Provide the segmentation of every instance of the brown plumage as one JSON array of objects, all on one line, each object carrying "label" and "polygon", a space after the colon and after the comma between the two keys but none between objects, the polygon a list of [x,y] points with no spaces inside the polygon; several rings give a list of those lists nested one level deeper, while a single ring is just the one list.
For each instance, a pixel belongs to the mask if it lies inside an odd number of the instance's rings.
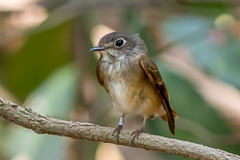
[{"label": "brown plumage", "polygon": [[169,129],[174,136],[175,132],[175,125],[174,118],[178,118],[177,114],[169,103],[169,97],[167,89],[156,64],[151,59],[147,54],[147,50],[143,40],[136,34],[130,34],[118,32],[113,32],[101,38],[98,46],[91,49],[90,51],[99,51],[101,55],[97,67],[97,75],[98,81],[105,89],[109,94],[115,108],[121,112],[123,116],[120,119],[118,127],[114,130],[113,134],[117,132],[117,140],[118,140],[120,132],[123,127],[123,122],[125,114],[134,114],[143,116],[144,118],[143,124],[141,129],[133,132],[133,140],[143,132],[147,118],[152,118],[158,116],[162,117],[162,119],[168,122]]}]

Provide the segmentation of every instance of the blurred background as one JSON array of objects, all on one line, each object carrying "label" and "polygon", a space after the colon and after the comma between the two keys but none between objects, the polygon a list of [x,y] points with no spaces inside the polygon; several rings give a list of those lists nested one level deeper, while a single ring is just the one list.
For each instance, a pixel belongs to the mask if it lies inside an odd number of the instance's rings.
[{"label": "blurred background", "polygon": [[[170,102],[180,117],[176,122],[176,136],[171,136],[167,124],[159,118],[147,121],[146,132],[150,133],[206,145],[240,155],[240,0],[144,0],[140,1],[134,0],[115,1],[111,0],[15,0],[0,0],[0,96],[22,105],[31,107],[34,111],[60,119],[94,123],[105,126],[116,127],[121,114],[113,108],[109,97],[103,88],[98,84],[95,73],[98,54],[89,52],[90,48],[96,45],[102,36],[113,31],[121,31],[139,34],[144,39],[149,51],[149,54],[157,64],[165,81],[171,98]],[[75,160],[137,160],[141,159],[162,160],[189,159],[182,157],[127,147],[72,139],[47,135],[39,135],[30,130],[22,128],[4,120],[0,119],[0,160],[64,160],[68,159]],[[136,116],[127,116],[124,129],[129,130],[139,129],[143,118]]]}]

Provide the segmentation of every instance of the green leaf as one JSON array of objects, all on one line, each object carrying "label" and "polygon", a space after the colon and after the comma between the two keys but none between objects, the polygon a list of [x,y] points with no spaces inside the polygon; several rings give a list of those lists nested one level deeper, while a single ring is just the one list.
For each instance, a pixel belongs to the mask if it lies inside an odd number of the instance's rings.
[{"label": "green leaf", "polygon": [[[34,111],[62,119],[67,118],[71,110],[75,105],[76,99],[76,93],[78,78],[78,72],[74,69],[76,68],[73,64],[62,67],[51,74],[43,83],[38,86],[28,98],[26,104],[32,106]],[[9,132],[6,136],[5,142],[2,144],[6,144],[4,146],[0,146],[5,150],[9,159],[18,156],[23,155],[29,157],[32,159],[44,159],[48,156],[52,159],[64,160],[67,151],[66,149],[67,141],[61,137],[55,136],[43,135],[39,135],[30,130],[25,129],[18,126],[15,126],[10,128]]]},{"label": "green leaf", "polygon": [[5,53],[10,56],[3,57],[4,59],[0,65],[3,69],[1,74],[4,79],[5,84],[9,90],[13,92],[17,97],[23,100],[35,87],[39,84],[53,71],[57,68],[69,62],[69,46],[70,24],[64,24],[55,28],[41,32],[34,33],[28,36],[26,41],[23,46],[18,52],[14,53]]}]

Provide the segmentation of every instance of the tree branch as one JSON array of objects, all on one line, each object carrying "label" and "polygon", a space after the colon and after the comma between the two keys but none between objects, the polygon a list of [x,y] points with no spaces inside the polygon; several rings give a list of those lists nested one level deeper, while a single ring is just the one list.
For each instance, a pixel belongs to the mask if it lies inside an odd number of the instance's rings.
[{"label": "tree branch", "polygon": [[32,130],[39,134],[49,134],[79,139],[94,141],[99,141],[107,143],[111,143],[149,150],[152,150],[161,152],[165,152],[170,154],[188,157],[195,159],[208,160],[240,160],[240,156],[229,153],[224,151],[193,143],[189,142],[152,135],[146,134],[141,134],[138,139],[137,138],[132,145],[131,142],[132,139],[130,135],[132,131],[122,131],[119,140],[117,144],[116,137],[111,135],[114,129],[109,127],[104,127],[97,125],[89,123],[84,123],[68,121],[61,120],[33,112],[30,108],[21,106],[14,103],[8,100],[2,99],[0,96],[0,116],[4,119],[12,122],[25,128],[31,129]]}]

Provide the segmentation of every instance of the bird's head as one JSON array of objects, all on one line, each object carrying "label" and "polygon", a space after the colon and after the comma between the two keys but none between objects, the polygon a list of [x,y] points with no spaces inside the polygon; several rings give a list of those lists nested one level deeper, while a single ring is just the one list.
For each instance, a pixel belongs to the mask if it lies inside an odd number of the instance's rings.
[{"label": "bird's head", "polygon": [[103,55],[108,55],[112,56],[116,58],[123,56],[126,56],[134,54],[143,54],[147,53],[147,49],[144,42],[139,36],[138,34],[132,34],[120,32],[113,32],[106,35],[101,38],[98,44],[98,46],[91,48],[90,51],[98,51]]}]

